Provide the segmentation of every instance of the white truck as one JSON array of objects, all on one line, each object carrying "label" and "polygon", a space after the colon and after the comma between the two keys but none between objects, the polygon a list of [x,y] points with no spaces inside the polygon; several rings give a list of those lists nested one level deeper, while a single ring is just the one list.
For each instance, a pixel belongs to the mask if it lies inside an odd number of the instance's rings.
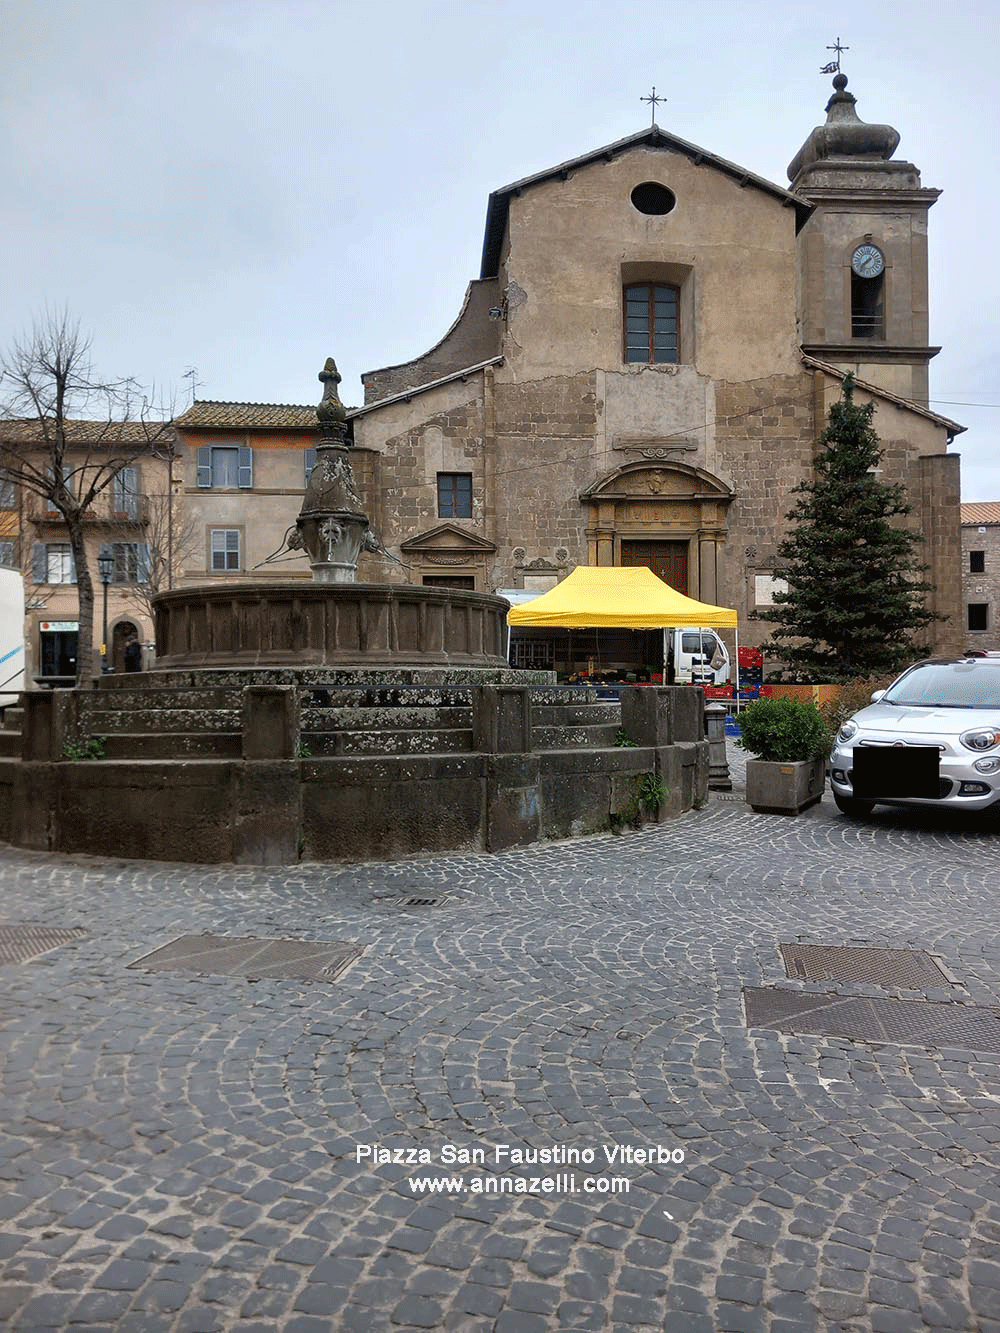
[{"label": "white truck", "polygon": [[668,674],[672,675],[673,683],[715,686],[723,686],[731,683],[731,663],[727,647],[714,629],[685,628],[666,631],[667,639]]},{"label": "white truck", "polygon": [[0,566],[0,709],[17,703],[19,693],[24,689],[25,654],[24,631],[25,604],[23,578],[19,571]]}]

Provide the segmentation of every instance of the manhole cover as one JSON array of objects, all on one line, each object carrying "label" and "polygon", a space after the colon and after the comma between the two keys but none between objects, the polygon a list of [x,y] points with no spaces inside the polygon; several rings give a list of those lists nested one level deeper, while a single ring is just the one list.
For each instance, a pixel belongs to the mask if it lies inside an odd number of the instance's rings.
[{"label": "manhole cover", "polygon": [[915,989],[960,983],[931,955],[925,952],[886,948],[859,948],[780,944],[787,977],[800,980],[868,983],[886,988]]},{"label": "manhole cover", "polygon": [[353,943],[221,937],[207,934],[183,936],[132,963],[128,967],[159,971],[185,971],[251,978],[271,978],[305,980],[333,980],[365,951]]},{"label": "manhole cover", "polygon": [[85,937],[89,932],[81,928],[55,928],[31,925],[0,926],[0,965],[23,962],[69,942]]},{"label": "manhole cover", "polygon": [[787,1033],[835,1036],[876,1043],[884,1042],[919,1045],[931,1048],[953,1047],[988,1052],[1000,1052],[1000,1011],[957,1004],[801,993],[774,988],[745,988],[744,993],[747,1027],[768,1028]]}]

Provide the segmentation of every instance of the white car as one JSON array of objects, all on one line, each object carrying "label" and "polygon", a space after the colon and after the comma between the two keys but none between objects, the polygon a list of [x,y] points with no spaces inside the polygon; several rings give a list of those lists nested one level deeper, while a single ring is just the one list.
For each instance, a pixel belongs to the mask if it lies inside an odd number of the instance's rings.
[{"label": "white car", "polygon": [[854,714],[839,730],[829,763],[832,789],[837,806],[846,814],[864,817],[875,805],[918,806],[981,811],[1000,802],[1000,658],[992,656],[928,660],[913,665],[885,690],[873,693],[871,705]]}]

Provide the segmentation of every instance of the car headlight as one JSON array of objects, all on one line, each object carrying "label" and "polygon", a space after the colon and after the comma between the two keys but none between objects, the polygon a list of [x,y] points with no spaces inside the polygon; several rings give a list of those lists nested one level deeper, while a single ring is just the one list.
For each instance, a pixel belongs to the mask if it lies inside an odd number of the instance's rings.
[{"label": "car headlight", "polygon": [[1000,729],[994,728],[982,728],[963,733],[959,738],[962,745],[973,751],[985,751],[991,749],[1000,744]]},{"label": "car headlight", "polygon": [[838,742],[847,742],[858,733],[858,724],[852,720],[847,720],[840,728],[837,738]]}]

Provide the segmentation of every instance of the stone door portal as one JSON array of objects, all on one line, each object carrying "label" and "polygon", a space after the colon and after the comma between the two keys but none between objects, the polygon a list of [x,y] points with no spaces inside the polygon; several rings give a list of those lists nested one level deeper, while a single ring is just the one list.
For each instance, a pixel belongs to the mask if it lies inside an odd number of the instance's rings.
[{"label": "stone door portal", "polygon": [[621,566],[634,567],[640,566],[650,568],[654,574],[676,590],[688,596],[688,541],[631,541],[623,540],[621,544]]}]

